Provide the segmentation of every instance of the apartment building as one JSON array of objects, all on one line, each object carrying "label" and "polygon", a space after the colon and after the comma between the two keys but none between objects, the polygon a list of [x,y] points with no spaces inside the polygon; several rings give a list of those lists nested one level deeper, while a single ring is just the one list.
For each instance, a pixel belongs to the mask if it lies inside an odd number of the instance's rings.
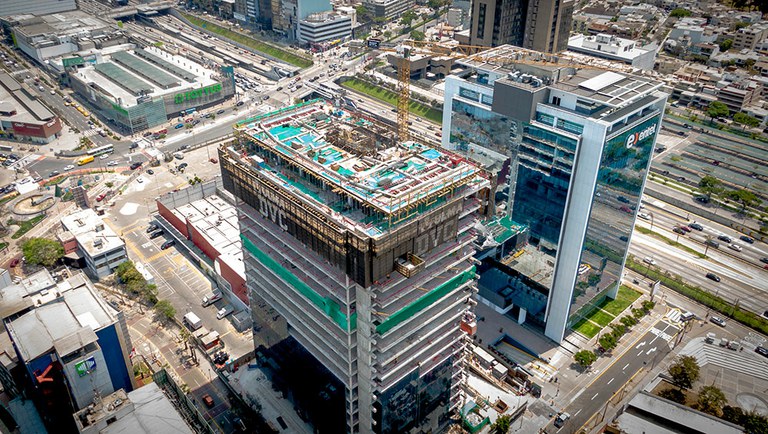
[{"label": "apartment building", "polygon": [[[450,423],[450,413],[459,407],[466,335],[460,328],[462,319],[472,307],[476,280],[473,224],[487,210],[489,182],[477,166],[454,153],[412,142],[398,143],[392,139],[392,131],[334,107],[323,100],[314,100],[242,121],[235,128],[241,144],[219,149],[224,187],[237,198],[248,291],[252,298],[264,299],[286,322],[290,336],[336,379],[323,390],[308,394],[308,401],[295,403],[316,423],[324,423],[328,432],[391,433],[441,432]],[[341,384],[340,403],[333,406],[317,398],[333,394]],[[338,420],[340,425],[328,427],[328,420]]]}]

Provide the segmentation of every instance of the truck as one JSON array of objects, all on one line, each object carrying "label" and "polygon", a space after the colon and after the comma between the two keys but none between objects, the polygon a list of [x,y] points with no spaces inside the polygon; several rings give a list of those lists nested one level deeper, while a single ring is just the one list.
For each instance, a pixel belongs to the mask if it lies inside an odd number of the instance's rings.
[{"label": "truck", "polygon": [[185,314],[183,318],[184,323],[193,331],[198,329],[202,326],[202,322],[200,318],[192,312],[188,312],[190,313]]}]

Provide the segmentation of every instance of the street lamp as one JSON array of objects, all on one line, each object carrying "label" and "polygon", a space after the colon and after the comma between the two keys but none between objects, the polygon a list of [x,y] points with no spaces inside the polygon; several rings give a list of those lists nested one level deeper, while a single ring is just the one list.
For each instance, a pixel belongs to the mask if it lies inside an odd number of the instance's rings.
[{"label": "street lamp", "polygon": [[653,232],[654,220],[654,216],[653,212],[649,212],[648,215],[649,215],[651,220],[650,230],[651,234]]}]

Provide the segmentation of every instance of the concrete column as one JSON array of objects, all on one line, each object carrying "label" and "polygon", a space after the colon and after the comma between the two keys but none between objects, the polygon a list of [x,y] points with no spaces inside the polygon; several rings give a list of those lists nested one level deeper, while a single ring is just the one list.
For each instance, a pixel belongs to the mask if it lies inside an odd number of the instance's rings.
[{"label": "concrete column", "polygon": [[520,312],[518,316],[518,324],[522,324],[525,322],[527,314],[527,311],[523,308],[521,306],[520,311]]}]

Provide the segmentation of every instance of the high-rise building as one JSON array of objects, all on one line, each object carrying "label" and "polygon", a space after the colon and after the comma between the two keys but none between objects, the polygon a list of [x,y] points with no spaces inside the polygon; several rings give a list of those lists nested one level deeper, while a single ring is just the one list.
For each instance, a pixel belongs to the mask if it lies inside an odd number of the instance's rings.
[{"label": "high-rise building", "polygon": [[[290,336],[335,378],[335,383],[305,395],[310,397],[298,406],[323,420],[339,419],[339,424],[320,432],[381,433],[440,432],[450,421],[449,413],[461,404],[459,386],[464,374],[463,359],[466,338],[460,327],[472,305],[476,279],[473,225],[478,215],[486,211],[489,182],[479,168],[453,153],[412,142],[395,143],[390,129],[378,128],[369,120],[356,118],[318,99],[240,122],[235,129],[241,145],[219,149],[224,187],[237,197],[247,285],[253,306],[263,299],[286,321]],[[333,394],[340,395],[338,407],[326,403]],[[264,320],[254,313],[255,329]]]},{"label": "high-rise building", "polygon": [[573,3],[569,0],[472,0],[468,44],[473,45],[494,47],[507,44],[518,46],[545,52],[559,52],[565,50],[567,46],[573,11]]},{"label": "high-rise building", "polygon": [[572,1],[566,0],[530,0],[528,5],[523,46],[525,48],[543,52],[554,53],[566,50],[571,27],[574,5]]},{"label": "high-rise building", "polygon": [[[491,64],[471,58],[462,61],[470,72],[447,77],[443,121],[443,147],[460,152],[498,170],[499,195],[509,195],[502,206],[511,220],[528,228],[521,246],[505,269],[511,292],[517,294],[510,314],[518,320],[540,326],[551,340],[561,341],[567,329],[607,297],[616,296],[652,154],[667,97],[661,90],[662,83],[645,77],[604,70],[514,63],[516,47],[504,46],[482,53],[496,58]],[[503,65],[497,59],[509,56],[510,62]]]}]

